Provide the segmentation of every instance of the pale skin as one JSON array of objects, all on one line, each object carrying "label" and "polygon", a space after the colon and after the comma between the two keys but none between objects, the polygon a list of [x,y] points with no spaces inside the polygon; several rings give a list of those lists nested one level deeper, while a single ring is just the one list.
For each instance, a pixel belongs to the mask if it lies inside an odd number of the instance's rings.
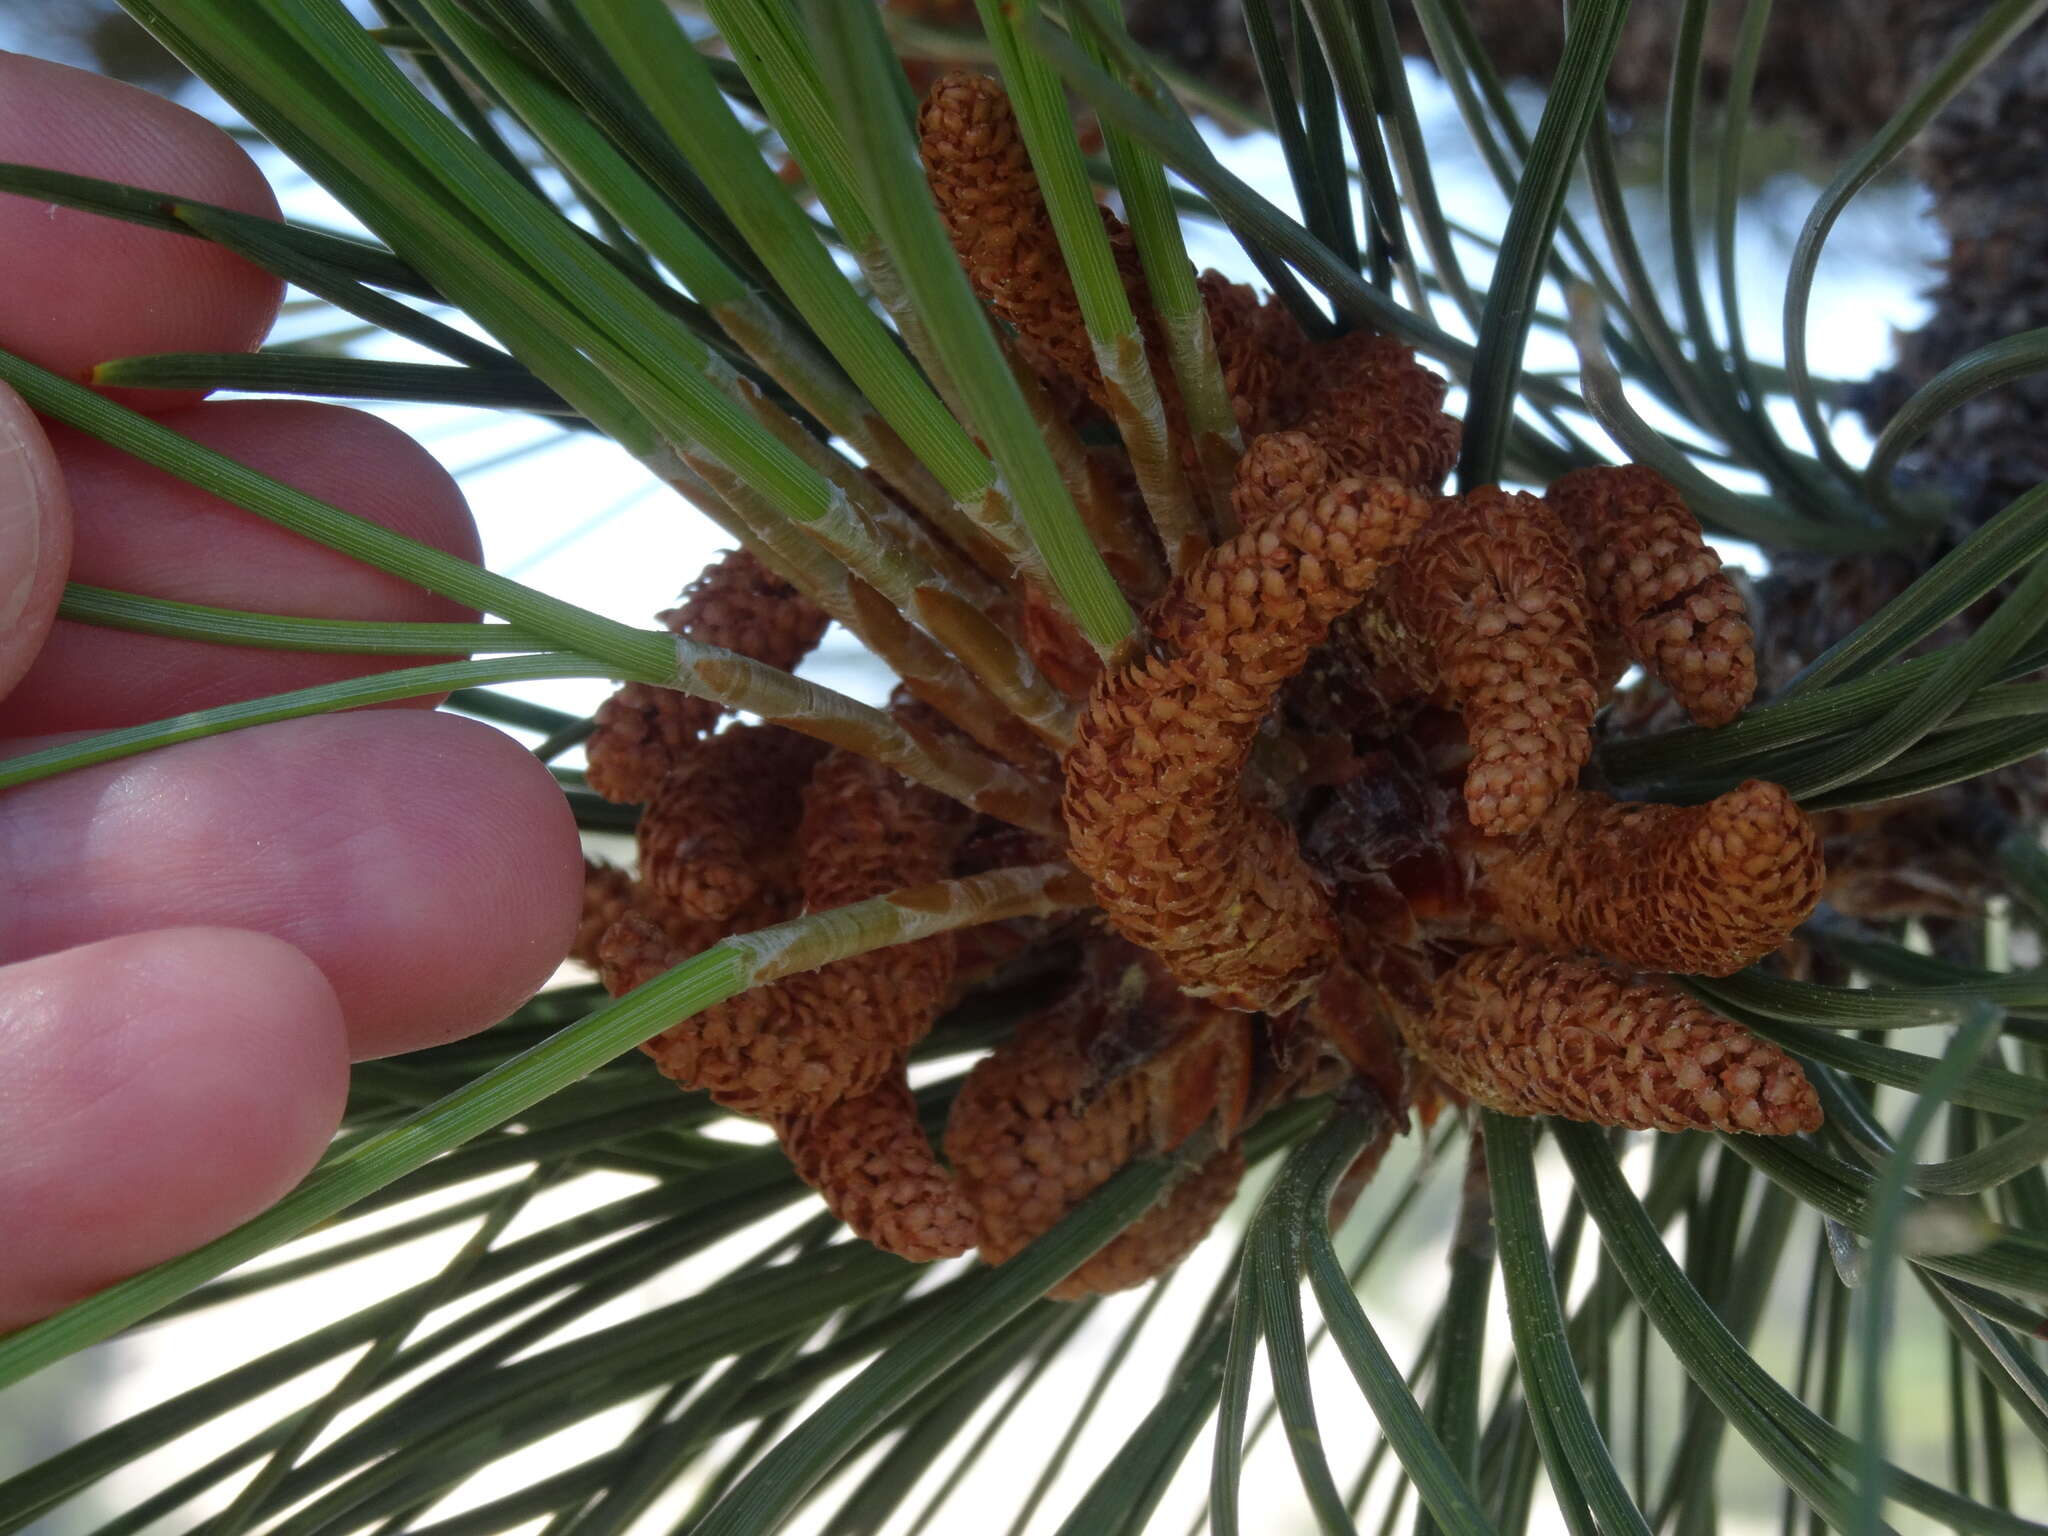
[{"label": "pale skin", "polygon": [[[0,793],[0,1300],[0,1332],[51,1312],[113,1280],[214,1238],[277,1199],[310,1168],[339,1122],[349,1061],[421,1048],[486,1027],[532,992],[561,960],[576,921],[581,864],[570,814],[542,765],[502,733],[419,706],[275,723]],[[34,415],[0,385],[0,757],[89,732],[385,668],[392,660],[258,652],[89,629],[53,616],[65,580],[250,610],[397,620],[467,619],[466,611],[275,528]],[[275,317],[280,285],[250,265],[198,241],[0,195],[0,346],[76,379],[108,356],[254,348]],[[364,412],[300,402],[201,402],[195,395],[126,391],[119,398],[180,431],[347,509],[470,559],[477,535],[459,489],[421,447]],[[0,54],[0,155],[275,216],[273,197],[244,151],[201,118],[136,89],[27,56]]]}]

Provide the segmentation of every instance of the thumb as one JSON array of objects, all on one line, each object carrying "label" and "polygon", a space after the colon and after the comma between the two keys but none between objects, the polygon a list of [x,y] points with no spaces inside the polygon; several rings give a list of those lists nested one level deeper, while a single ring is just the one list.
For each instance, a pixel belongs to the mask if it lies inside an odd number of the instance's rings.
[{"label": "thumb", "polygon": [[70,561],[71,520],[63,483],[54,453],[37,419],[24,401],[4,384],[0,384],[0,697],[20,679],[43,644],[52,623]]}]

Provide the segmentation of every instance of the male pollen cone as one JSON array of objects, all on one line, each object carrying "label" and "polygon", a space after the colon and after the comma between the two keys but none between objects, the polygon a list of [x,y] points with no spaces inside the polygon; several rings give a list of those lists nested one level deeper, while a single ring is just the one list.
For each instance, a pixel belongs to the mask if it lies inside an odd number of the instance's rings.
[{"label": "male pollen cone", "polygon": [[1438,981],[1431,1013],[1402,1020],[1412,1049],[1437,1076],[1481,1105],[1514,1115],[1557,1115],[1583,1123],[1661,1131],[1706,1130],[1782,1135],[1818,1130],[1823,1116],[1816,1093],[1795,1060],[1659,980],[1634,980],[1590,959],[1503,947],[1472,952]]}]

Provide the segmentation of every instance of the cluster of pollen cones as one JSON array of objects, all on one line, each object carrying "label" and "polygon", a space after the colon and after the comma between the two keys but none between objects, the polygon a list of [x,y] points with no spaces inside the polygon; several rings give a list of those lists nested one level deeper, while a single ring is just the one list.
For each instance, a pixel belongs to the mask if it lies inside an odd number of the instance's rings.
[{"label": "cluster of pollen cones", "polygon": [[[1629,1128],[1792,1134],[1819,1126],[1819,1102],[1795,1060],[1693,1001],[1660,973],[1728,974],[1777,951],[1820,899],[1824,870],[1811,821],[1780,787],[1755,780],[1693,807],[1617,801],[1582,784],[1597,711],[1632,666],[1700,725],[1726,724],[1749,703],[1757,678],[1745,605],[1676,492],[1641,466],[1583,468],[1536,495],[1494,488],[1442,495],[1459,439],[1440,380],[1392,338],[1359,332],[1313,341],[1280,305],[1207,273],[1198,284],[1243,443],[1228,496],[1208,499],[1199,547],[1152,552],[1118,572],[1144,616],[1144,643],[1104,664],[1077,638],[1058,603],[1026,582],[992,615],[1072,698],[1076,724],[1056,752],[1025,739],[1010,766],[1058,786],[1059,828],[1008,826],[857,754],[782,725],[733,723],[700,699],[631,684],[606,705],[588,749],[592,787],[641,811],[638,875],[592,866],[579,952],[621,994],[726,935],[957,875],[1064,858],[1087,880],[1093,907],[963,929],[791,975],[682,1020],[644,1047],[665,1074],[773,1127],[796,1169],[862,1237],[913,1260],[979,1252],[1002,1263],[1134,1157],[1173,1153],[1190,1169],[1158,1205],[1054,1293],[1075,1296],[1142,1283],[1184,1257],[1227,1205],[1243,1170],[1242,1132],[1279,1103],[1338,1091],[1377,1105],[1384,1128],[1344,1187],[1356,1191],[1395,1131],[1452,1103]],[[956,73],[933,84],[920,122],[928,180],[966,271],[1005,337],[1085,441],[1115,440],[1111,398],[1009,104],[995,81]],[[744,548],[709,568],[664,621],[687,638],[787,670],[817,642],[827,620],[796,574]],[[1060,994],[970,1070],[934,1143],[906,1073],[907,1054],[966,992],[1031,957],[1059,961]],[[1103,213],[1174,439],[1187,449],[1168,349],[1126,231]],[[941,699],[902,688],[890,712],[917,739],[971,745]],[[1122,476],[1134,540],[1151,538],[1127,463],[1096,447],[1091,471]]]}]

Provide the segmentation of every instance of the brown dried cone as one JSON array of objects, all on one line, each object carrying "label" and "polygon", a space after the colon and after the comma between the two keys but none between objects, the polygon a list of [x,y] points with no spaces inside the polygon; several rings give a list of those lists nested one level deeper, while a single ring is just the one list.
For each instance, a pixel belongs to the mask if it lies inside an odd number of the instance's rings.
[{"label": "brown dried cone", "polygon": [[[1234,1131],[1237,1103],[1249,1070],[1246,1021],[1175,994],[1134,966],[1121,989],[1082,988],[1004,1043],[969,1073],[951,1112],[944,1145],[960,1191],[975,1215],[981,1256],[994,1265],[1011,1258],[1133,1158],[1172,1151],[1204,1124],[1214,1121],[1226,1137]],[[1241,1154],[1228,1145],[1177,1185],[1155,1208],[1048,1293],[1062,1300],[1140,1284],[1174,1265],[1199,1242],[1230,1199],[1243,1169]],[[1119,1061],[1134,1035],[1165,1042],[1133,1067]]]},{"label": "brown dried cone", "polygon": [[961,1255],[976,1243],[974,1216],[947,1171],[938,1161],[918,1117],[915,1101],[900,1066],[866,1093],[779,1120],[777,1134],[798,1175],[821,1193],[828,1208],[857,1235],[887,1252],[917,1263]]},{"label": "brown dried cone", "polygon": [[1817,1130],[1823,1118],[1817,1096],[1795,1060],[1658,980],[1634,980],[1595,960],[1547,955],[1513,945],[1467,954],[1438,982],[1433,1011],[1401,1020],[1411,1046],[1426,1065],[1447,1083],[1483,1106],[1516,1115],[1553,1114],[1584,1123],[1665,1131],[1704,1130],[1784,1135]]},{"label": "brown dried cone", "polygon": [[[950,933],[859,955],[746,992],[680,1022],[643,1046],[663,1072],[684,1087],[704,1089],[728,1108],[763,1117],[802,1112],[869,1091],[894,1069],[902,1052],[926,1033],[950,995],[954,949]],[[802,883],[805,906],[814,912],[944,878],[966,820],[954,803],[853,752],[834,751],[819,764],[804,795]],[[623,941],[607,946],[605,982],[618,994],[646,977],[647,961]]]},{"label": "brown dried cone", "polygon": [[[1593,467],[1570,472],[1547,488],[1545,496],[1573,538],[1603,652],[1619,651],[1665,684],[1695,723],[1714,727],[1734,719],[1753,698],[1757,682],[1754,640],[1745,602],[1678,493],[1655,471],[1639,465]],[[1603,684],[1612,684],[1620,672],[1603,667]]]},{"label": "brown dried cone", "polygon": [[1439,511],[1393,565],[1368,620],[1376,654],[1405,673],[1420,692],[1439,694],[1461,712],[1472,751],[1463,791],[1472,826],[1492,835],[1525,831],[1573,784],[1590,751],[1597,690],[1584,583],[1557,517],[1536,497],[1487,487],[1437,503]]},{"label": "brown dried cone", "polygon": [[[1160,653],[1104,676],[1092,694],[1065,760],[1065,812],[1072,861],[1089,879],[1116,930],[1161,957],[1186,990],[1237,1010],[1278,1010],[1301,1000],[1337,953],[1336,932],[1325,887],[1302,860],[1293,831],[1270,811],[1248,802],[1241,787],[1252,745],[1281,685],[1301,668],[1333,618],[1359,603],[1383,565],[1428,515],[1428,498],[1393,481],[1338,481],[1316,497],[1208,552],[1156,606],[1149,621]],[[1265,449],[1255,443],[1241,473],[1256,474]]]},{"label": "brown dried cone", "polygon": [[629,910],[633,895],[633,878],[627,871],[606,863],[585,858],[580,920],[568,954],[571,958],[595,970],[599,967],[599,945],[606,931]]},{"label": "brown dried cone", "polygon": [[[816,644],[829,621],[823,612],[743,550],[733,550],[705,569],[685,592],[680,605],[657,616],[674,633],[736,652],[780,669],[793,668]],[[591,790],[616,803],[642,803],[651,798],[668,772],[698,738],[713,728],[723,710],[717,704],[668,689],[630,681],[598,710],[596,728],[585,746]]]},{"label": "brown dried cone", "polygon": [[1727,975],[1776,950],[1814,909],[1826,874],[1814,824],[1781,786],[1753,779],[1703,805],[1690,807],[1624,802],[1583,790],[1564,798],[1532,831],[1517,839],[1488,842],[1477,849],[1481,908],[1515,939],[1554,950],[1589,949],[1632,968]]},{"label": "brown dried cone", "polygon": [[1337,474],[1356,476],[1388,475],[1414,486],[1437,489],[1456,461],[1461,431],[1459,423],[1440,410],[1447,387],[1442,377],[1416,363],[1413,349],[1393,338],[1359,330],[1323,343],[1313,350],[1306,395],[1306,408],[1296,425],[1328,451]]},{"label": "brown dried cone", "polygon": [[724,921],[775,892],[794,891],[798,860],[788,832],[798,800],[825,750],[823,743],[780,727],[736,725],[685,746],[642,814],[637,828],[641,889],[685,917]]}]

